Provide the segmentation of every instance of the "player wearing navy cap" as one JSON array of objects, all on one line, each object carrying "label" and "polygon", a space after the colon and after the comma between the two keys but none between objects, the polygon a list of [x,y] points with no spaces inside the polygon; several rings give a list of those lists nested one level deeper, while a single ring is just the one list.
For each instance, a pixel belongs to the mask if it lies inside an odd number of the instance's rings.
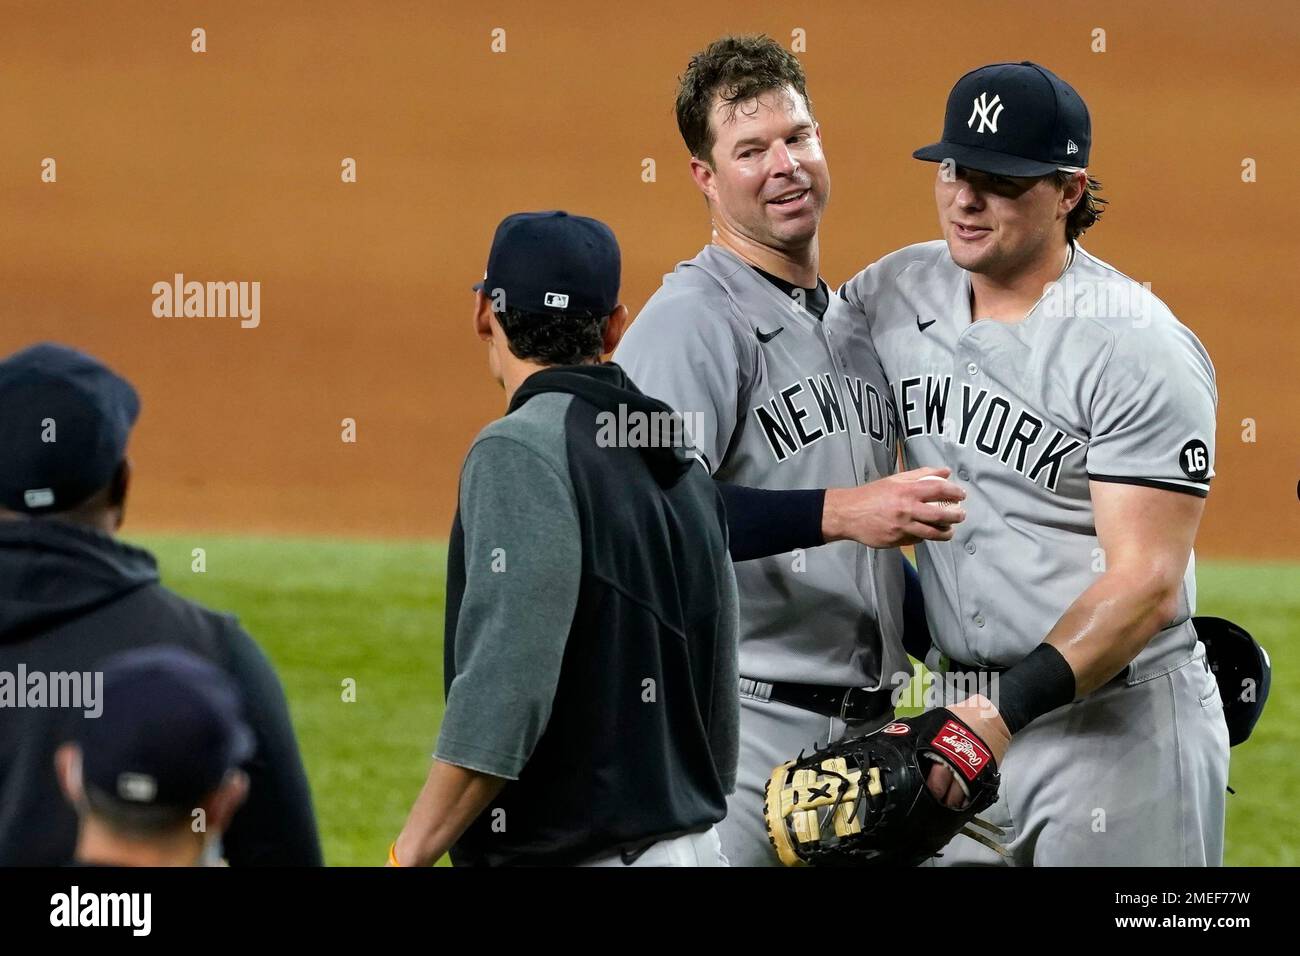
[{"label": "player wearing navy cap", "polygon": [[722,501],[669,407],[642,394],[619,366],[598,361],[619,342],[628,314],[618,300],[620,254],[612,231],[596,220],[555,211],[508,216],[496,230],[484,282],[477,287],[473,329],[487,347],[491,374],[505,389],[509,409],[476,437],[463,466],[448,556],[444,678],[447,704],[430,773],[388,858],[392,866],[428,865],[449,849],[455,865],[726,865],[716,831],[736,776],[738,709],[736,695],[737,598]]},{"label": "player wearing navy cap", "polygon": [[248,776],[240,767],[254,753],[254,737],[243,719],[238,689],[223,671],[189,651],[174,647],[158,647],[120,653],[104,662],[100,716],[76,723],[72,738],[55,753],[60,784],[80,819],[75,860],[83,864],[146,866],[215,864],[220,858],[221,837],[248,791]]},{"label": "player wearing navy cap", "polygon": [[[967,491],[966,518],[950,541],[921,541],[917,554],[938,666],[997,689],[952,707],[988,745],[1002,772],[1001,796],[984,817],[1007,832],[1003,856],[975,840],[952,840],[939,862],[1032,865],[1213,865],[1221,863],[1229,740],[1220,694],[1195,627],[1194,539],[1214,472],[1215,376],[1209,357],[1195,335],[1150,291],[1083,249],[1078,239],[1101,215],[1097,181],[1089,176],[1092,122],[1079,93],[1049,70],[1029,62],[987,65],[960,78],[949,96],[941,141],[916,151],[916,158],[939,163],[934,190],[943,238],[892,252],[846,283],[839,295],[859,311],[897,402],[899,435],[907,465],[951,466]],[[965,800],[961,777],[976,769],[935,765],[931,789],[952,806]]]}]

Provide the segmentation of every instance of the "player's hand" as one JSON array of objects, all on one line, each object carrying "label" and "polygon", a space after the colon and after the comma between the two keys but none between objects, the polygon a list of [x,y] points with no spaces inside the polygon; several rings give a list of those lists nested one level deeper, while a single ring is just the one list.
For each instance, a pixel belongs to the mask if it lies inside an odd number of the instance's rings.
[{"label": "player's hand", "polygon": [[[997,765],[1001,766],[1010,742],[1010,733],[994,705],[983,695],[976,694],[949,708],[952,713],[969,727],[988,747]],[[934,798],[950,807],[959,808],[965,804],[967,797],[956,777],[946,764],[934,763],[927,777],[927,784]]]},{"label": "player's hand", "polygon": [[965,511],[958,503],[967,496],[960,486],[948,480],[950,469],[926,467],[904,472],[852,488],[827,488],[823,512],[823,536],[826,541],[852,540],[873,548],[891,548],[927,540],[946,541],[953,537],[952,525],[965,520]]}]

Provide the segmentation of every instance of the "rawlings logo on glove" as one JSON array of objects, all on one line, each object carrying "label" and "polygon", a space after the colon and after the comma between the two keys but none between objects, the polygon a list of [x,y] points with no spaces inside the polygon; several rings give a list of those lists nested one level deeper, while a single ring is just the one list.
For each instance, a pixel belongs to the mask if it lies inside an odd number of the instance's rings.
[{"label": "rawlings logo on glove", "polygon": [[932,742],[935,747],[952,758],[950,762],[969,782],[977,776],[980,768],[993,759],[992,754],[970,730],[955,720],[949,720]]}]

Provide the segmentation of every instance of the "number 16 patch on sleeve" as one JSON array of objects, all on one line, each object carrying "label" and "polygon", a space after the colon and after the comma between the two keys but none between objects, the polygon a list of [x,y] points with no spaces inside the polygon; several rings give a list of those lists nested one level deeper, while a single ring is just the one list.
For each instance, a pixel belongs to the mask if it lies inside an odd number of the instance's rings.
[{"label": "number 16 patch on sleeve", "polygon": [[1187,442],[1180,451],[1179,463],[1182,470],[1189,479],[1196,480],[1204,480],[1208,477],[1210,464],[1208,449],[1205,443],[1197,438]]}]

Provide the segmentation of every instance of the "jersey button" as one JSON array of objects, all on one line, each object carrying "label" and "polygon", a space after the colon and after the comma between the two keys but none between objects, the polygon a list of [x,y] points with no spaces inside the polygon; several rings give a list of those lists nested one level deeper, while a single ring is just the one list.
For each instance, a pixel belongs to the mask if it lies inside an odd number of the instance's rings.
[{"label": "jersey button", "polygon": [[964,547],[965,547],[965,551],[969,554],[974,554],[976,551],[976,545],[971,542],[967,542]]},{"label": "jersey button", "polygon": [[961,466],[958,470],[958,477],[962,480],[969,480],[970,474],[968,470]]},{"label": "jersey button", "polygon": [[976,626],[981,628],[985,626],[985,621],[984,617],[980,614],[976,614],[974,618],[974,622]]},{"label": "jersey button", "polygon": [[973,376],[977,374],[978,368],[974,362],[967,364],[967,370],[969,374]]}]

